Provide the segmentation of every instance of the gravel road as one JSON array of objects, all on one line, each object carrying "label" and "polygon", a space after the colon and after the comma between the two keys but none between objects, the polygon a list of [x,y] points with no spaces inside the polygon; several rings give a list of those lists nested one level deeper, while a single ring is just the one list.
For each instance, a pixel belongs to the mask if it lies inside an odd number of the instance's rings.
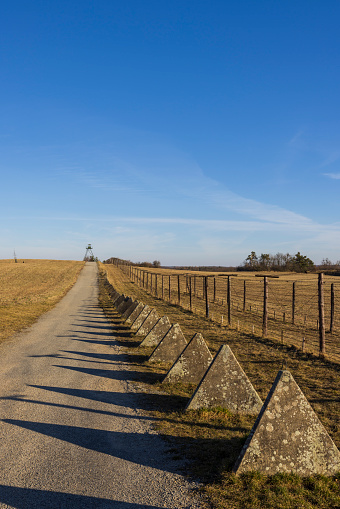
[{"label": "gravel road", "polygon": [[199,508],[204,506],[191,493],[193,486],[181,473],[182,464],[172,459],[165,443],[155,432],[138,395],[131,388],[132,375],[124,354],[116,343],[111,327],[98,305],[97,267],[95,263],[87,263],[76,284],[55,308],[41,317],[35,325],[4,343],[0,347],[0,507],[25,509],[100,508],[130,509],[145,508]]}]

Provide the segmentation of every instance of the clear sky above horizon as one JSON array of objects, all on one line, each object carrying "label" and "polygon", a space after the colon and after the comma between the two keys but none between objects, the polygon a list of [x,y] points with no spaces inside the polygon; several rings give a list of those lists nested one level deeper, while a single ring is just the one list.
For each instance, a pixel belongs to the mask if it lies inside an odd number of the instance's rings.
[{"label": "clear sky above horizon", "polygon": [[0,19],[0,233],[0,258],[12,258],[14,248],[19,258],[82,259],[87,243],[93,244],[94,254],[103,260],[112,256],[139,261],[159,259],[163,265],[238,265],[254,250],[258,253],[301,252],[319,263],[325,256],[335,262],[340,259],[340,59],[340,2],[303,0],[282,2],[243,0],[123,0],[58,0],[1,2]]}]

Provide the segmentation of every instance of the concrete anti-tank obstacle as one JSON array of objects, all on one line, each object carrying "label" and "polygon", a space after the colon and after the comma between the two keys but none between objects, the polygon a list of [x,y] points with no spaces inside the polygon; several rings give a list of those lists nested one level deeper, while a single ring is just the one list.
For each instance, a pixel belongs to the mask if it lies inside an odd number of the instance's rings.
[{"label": "concrete anti-tank obstacle", "polygon": [[145,305],[144,303],[140,302],[133,312],[128,317],[125,321],[125,324],[129,325],[132,324],[142,311],[144,309]]},{"label": "concrete anti-tank obstacle", "polygon": [[155,349],[151,355],[149,359],[150,362],[158,362],[173,363],[179,356],[186,346],[187,342],[180,328],[179,324],[173,324],[170,329]]},{"label": "concrete anti-tank obstacle", "polygon": [[122,315],[122,319],[125,320],[126,320],[137,307],[139,303],[139,301],[135,300],[137,301],[132,302],[128,308],[125,311]]},{"label": "concrete anti-tank obstacle", "polygon": [[147,305],[145,305],[142,311],[137,317],[134,321],[130,326],[131,330],[135,331],[139,329],[139,328],[150,313],[151,312],[151,308]]},{"label": "concrete anti-tank obstacle", "polygon": [[289,371],[283,369],[278,374],[247,440],[232,470],[237,474],[255,470],[270,475],[280,472],[292,472],[302,476],[308,476],[316,474],[333,475],[340,471],[340,453],[332,440]]},{"label": "concrete anti-tank obstacle", "polygon": [[123,294],[124,295],[120,295],[113,303],[116,308],[117,309],[120,304],[125,300],[125,295]]},{"label": "concrete anti-tank obstacle", "polygon": [[234,413],[251,414],[258,414],[262,407],[263,403],[246,375],[228,345],[222,345],[203,377],[187,405],[186,410],[192,410],[202,408],[212,408],[218,406],[229,410]]},{"label": "concrete anti-tank obstacle", "polygon": [[140,335],[145,336],[153,327],[159,319],[159,316],[156,310],[157,309],[152,309],[150,313],[136,332],[136,335]]},{"label": "concrete anti-tank obstacle", "polygon": [[171,327],[170,319],[166,316],[164,316],[158,320],[154,326],[150,331],[145,337],[139,346],[157,346],[168,332]]},{"label": "concrete anti-tank obstacle", "polygon": [[117,300],[123,296],[120,294],[121,293],[115,292],[115,294],[111,296],[113,306],[114,305],[116,305]]},{"label": "concrete anti-tank obstacle", "polygon": [[180,355],[168,372],[163,381],[164,383],[171,382],[169,383],[179,382],[194,383],[198,384],[211,363],[213,358],[203,337],[200,333],[196,333]]},{"label": "concrete anti-tank obstacle", "polygon": [[124,301],[118,306],[117,311],[118,312],[121,314],[129,307],[132,302],[132,299],[130,297],[126,297]]},{"label": "concrete anti-tank obstacle", "polygon": [[112,285],[109,284],[111,283],[108,283],[110,286],[108,290],[110,297],[112,300],[113,303],[120,295],[119,292],[118,292],[114,289],[113,289]]}]

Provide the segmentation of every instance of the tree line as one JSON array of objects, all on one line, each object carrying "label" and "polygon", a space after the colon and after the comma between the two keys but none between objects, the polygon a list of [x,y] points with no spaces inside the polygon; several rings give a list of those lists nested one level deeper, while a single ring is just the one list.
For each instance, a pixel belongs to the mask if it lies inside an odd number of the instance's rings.
[{"label": "tree line", "polygon": [[312,272],[317,269],[326,270],[340,270],[340,260],[333,264],[328,258],[323,259],[320,265],[316,266],[314,262],[308,257],[298,252],[294,255],[279,253],[273,255],[266,253],[262,253],[259,257],[254,250],[246,258],[241,266],[237,267],[237,270],[246,271],[255,271],[259,270],[276,271],[305,272]]}]

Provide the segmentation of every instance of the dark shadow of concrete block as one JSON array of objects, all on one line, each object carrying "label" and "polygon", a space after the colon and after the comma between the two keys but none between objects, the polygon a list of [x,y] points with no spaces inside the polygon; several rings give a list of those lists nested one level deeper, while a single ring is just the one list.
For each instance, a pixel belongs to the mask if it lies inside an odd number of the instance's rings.
[{"label": "dark shadow of concrete block", "polygon": [[131,304],[125,311],[122,315],[122,319],[125,320],[126,320],[137,307],[139,303],[139,301],[135,300],[137,301],[132,302]]}]

